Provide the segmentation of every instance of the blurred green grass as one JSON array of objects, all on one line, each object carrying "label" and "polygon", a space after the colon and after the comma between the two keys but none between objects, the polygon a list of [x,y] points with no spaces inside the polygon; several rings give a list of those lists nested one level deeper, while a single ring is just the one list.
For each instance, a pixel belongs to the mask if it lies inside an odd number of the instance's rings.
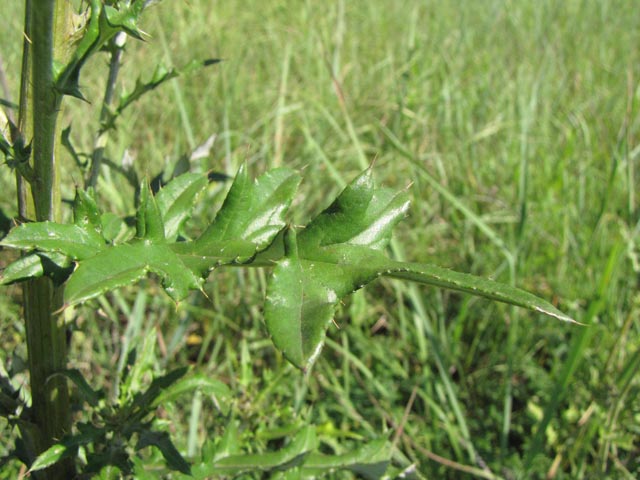
[{"label": "blurred green grass", "polygon": [[[156,176],[171,158],[187,152],[213,134],[217,136],[211,155],[195,167],[232,173],[245,159],[256,174],[281,163],[302,170],[305,180],[294,209],[294,222],[302,222],[372,160],[378,182],[397,189],[411,185],[412,213],[398,231],[395,254],[415,261],[430,262],[515,284],[551,300],[589,328],[572,327],[500,305],[452,293],[383,281],[355,295],[340,311],[321,360],[307,379],[286,365],[266,339],[259,308],[266,272],[234,270],[211,276],[206,298],[197,295],[177,309],[159,294],[149,300],[143,330],[159,324],[159,366],[193,362],[240,393],[244,426],[262,431],[302,419],[323,425],[326,450],[338,452],[361,439],[398,431],[394,458],[400,465],[414,462],[428,478],[463,478],[463,474],[434,455],[475,468],[475,476],[578,478],[633,478],[640,474],[638,367],[640,297],[638,293],[638,204],[640,19],[632,2],[537,1],[209,2],[162,2],[148,12],[143,29],[151,35],[148,43],[129,41],[119,86],[130,89],[139,75],[149,78],[158,63],[182,65],[194,58],[223,58],[223,63],[149,93],[121,121],[106,154],[117,163],[129,147],[140,175]],[[118,357],[136,288],[106,299],[98,316],[91,305],[77,312],[86,335],[74,343],[73,361],[85,367],[97,384],[110,381],[109,366]],[[101,98],[106,58],[96,57],[87,68],[80,84],[91,105],[68,99],[63,124],[71,123],[76,148],[89,151],[97,119],[92,116]],[[0,46],[13,93],[17,91],[21,18],[18,2],[11,2],[7,25],[0,32]],[[197,443],[221,427],[203,408],[190,428],[189,405],[171,412],[181,448]],[[133,212],[131,189],[114,173],[98,184],[103,203],[123,215]],[[13,348],[20,339],[16,288],[3,295],[2,343]],[[2,168],[0,207],[9,216],[15,214],[12,173]],[[65,187],[68,198],[82,174],[65,157]],[[210,219],[218,195],[213,191],[202,204],[197,216]]]}]

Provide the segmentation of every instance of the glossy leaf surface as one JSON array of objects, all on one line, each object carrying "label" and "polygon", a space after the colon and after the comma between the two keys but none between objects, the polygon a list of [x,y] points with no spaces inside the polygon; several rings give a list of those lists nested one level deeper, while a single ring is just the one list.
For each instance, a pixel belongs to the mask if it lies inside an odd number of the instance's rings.
[{"label": "glossy leaf surface", "polygon": [[338,304],[345,296],[362,287],[380,275],[388,261],[379,251],[389,243],[392,229],[404,216],[409,205],[408,196],[404,193],[395,194],[383,189],[376,191],[369,168],[347,186],[334,202],[297,235],[294,230],[289,230],[285,236],[285,258],[278,263],[268,284],[265,306],[265,322],[275,344],[292,363],[300,368],[305,369],[312,364],[322,348],[326,331]]},{"label": "glossy leaf surface", "polygon": [[236,240],[244,240],[255,244],[257,249],[265,248],[285,225],[285,215],[291,203],[300,181],[299,175],[289,169],[281,168],[272,170],[264,174],[254,181],[249,178],[245,164],[239,170],[228,194],[221,208],[213,222],[198,239],[196,243],[204,244]]},{"label": "glossy leaf surface", "polygon": [[43,252],[56,252],[61,253],[75,260],[80,260],[90,257],[102,249],[105,245],[104,239],[92,228],[86,228],[73,224],[60,224],[52,222],[40,222],[36,223],[25,223],[11,230],[7,236],[1,241],[0,245],[25,250],[37,249]]},{"label": "glossy leaf surface", "polygon": [[73,208],[74,224],[85,229],[90,226],[98,232],[102,229],[101,213],[92,195],[80,189],[76,189]]},{"label": "glossy leaf surface", "polygon": [[143,181],[140,191],[140,202],[136,216],[136,237],[147,240],[150,243],[165,243],[165,231],[163,218],[154,196],[151,192],[148,184]]},{"label": "glossy leaf surface", "polygon": [[393,278],[413,281],[430,285],[459,291],[528,309],[566,322],[577,323],[570,317],[560,311],[550,303],[524,290],[502,283],[468,274],[457,272],[434,265],[411,263],[393,262],[395,263],[382,274]]},{"label": "glossy leaf surface", "polygon": [[32,254],[18,259],[7,266],[2,272],[0,278],[0,284],[5,285],[26,280],[30,278],[36,278],[44,275],[44,269],[42,265],[41,258],[36,254]]},{"label": "glossy leaf surface", "polygon": [[179,176],[170,182],[156,194],[156,200],[164,225],[164,235],[168,242],[175,242],[180,229],[184,223],[191,215],[198,195],[204,190],[208,183],[207,178],[203,175],[192,173],[188,173]]},{"label": "glossy leaf surface", "polygon": [[32,472],[46,468],[54,464],[64,458],[68,458],[76,452],[64,444],[54,444],[54,445],[38,456],[31,466],[29,471]]},{"label": "glossy leaf surface", "polygon": [[381,276],[387,276],[456,290],[523,307],[566,321],[573,321],[547,302],[525,291],[500,283],[434,266],[393,261],[385,256],[381,250],[388,244],[392,229],[404,215],[409,202],[404,193],[396,194],[374,188],[369,169],[352,182],[331,205],[298,234],[292,229],[285,234],[285,257],[278,262],[269,281],[265,305],[265,323],[274,343],[293,364],[304,370],[308,369],[320,352],[329,326],[339,302],[346,296]]},{"label": "glossy leaf surface", "polygon": [[48,256],[68,257],[79,264],[68,280],[65,291],[65,305],[82,302],[108,291],[137,281],[151,272],[160,277],[163,287],[175,301],[183,300],[192,289],[201,289],[203,279],[215,268],[225,265],[249,265],[275,267],[268,283],[264,312],[266,326],[277,348],[297,367],[307,370],[322,349],[327,329],[341,300],[380,276],[412,281],[473,294],[522,307],[568,322],[573,321],[549,303],[529,293],[507,285],[434,266],[394,261],[383,255],[394,227],[405,215],[409,206],[408,194],[374,187],[371,168],[363,172],[322,212],[304,228],[286,228],[285,216],[300,180],[298,174],[283,168],[269,171],[254,181],[248,177],[246,166],[241,166],[215,219],[196,240],[176,242],[181,226],[191,215],[196,197],[206,187],[207,179],[203,175],[185,174],[174,179],[154,196],[146,183],[141,186],[139,206],[136,217],[136,238],[124,244],[113,243],[115,229],[105,229],[105,214],[101,214],[90,195],[78,193],[74,205],[74,225],[62,225],[46,222],[23,225],[12,230],[0,244],[26,250],[38,249],[38,256],[28,256],[7,267],[1,282],[6,283],[52,272]]},{"label": "glossy leaf surface", "polygon": [[405,192],[396,193],[386,189],[375,189],[370,167],[349,184],[330,206],[308,224],[298,237],[299,247],[304,256],[318,247],[340,244],[362,245],[379,250],[384,248],[390,240],[392,231],[395,226],[405,215],[409,207],[409,198]]},{"label": "glossy leaf surface", "polygon": [[144,277],[149,272],[157,274],[161,279],[163,287],[175,302],[185,298],[191,289],[201,289],[202,279],[189,269],[185,265],[169,246],[160,243],[155,244],[142,241],[138,242],[111,247],[80,263],[69,279],[65,291],[65,304],[70,305],[85,301],[107,291],[130,284]]},{"label": "glossy leaf surface", "polygon": [[78,447],[89,444],[97,439],[100,431],[93,429],[85,429],[87,430],[79,434],[64,438],[61,442],[55,444],[38,456],[29,469],[30,472],[41,470],[48,467],[65,458],[73,457],[77,454]]}]

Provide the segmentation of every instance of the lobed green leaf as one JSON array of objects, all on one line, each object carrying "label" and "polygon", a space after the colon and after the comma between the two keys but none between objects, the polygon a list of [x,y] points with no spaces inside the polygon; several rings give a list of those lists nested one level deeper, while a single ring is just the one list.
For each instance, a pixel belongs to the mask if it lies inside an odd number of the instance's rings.
[{"label": "lobed green leaf", "polygon": [[322,248],[309,253],[309,258],[302,259],[298,251],[295,232],[289,229],[286,234],[285,259],[277,264],[268,283],[264,311],[266,325],[274,343],[293,364],[305,370],[314,362],[322,348],[327,329],[334,315],[336,307],[345,296],[360,288],[379,276],[388,260],[376,250],[346,244]]},{"label": "lobed green leaf", "polygon": [[93,256],[105,247],[104,239],[92,228],[87,229],[74,224],[60,224],[48,222],[26,223],[11,230],[7,236],[1,241],[0,245],[26,250],[36,249],[43,252],[56,252],[61,253],[75,260],[81,260]]},{"label": "lobed green leaf", "polygon": [[40,277],[44,275],[48,276],[58,285],[62,284],[69,276],[73,270],[72,266],[72,262],[66,255],[55,252],[47,253],[34,253],[20,258],[7,266],[0,275],[0,285],[4,285],[27,280],[27,279]]},{"label": "lobed green leaf", "polygon": [[179,452],[172,442],[168,433],[146,430],[139,433],[139,439],[136,446],[137,451],[149,446],[153,446],[159,449],[166,461],[169,468],[187,475],[191,475],[191,468],[184,458]]},{"label": "lobed green leaf", "polygon": [[[321,349],[328,324],[334,313],[335,306],[339,300],[336,292],[318,282],[317,277],[307,275],[295,249],[287,253],[287,258],[279,263],[274,270],[267,288],[264,311],[265,323],[275,345],[291,363],[303,369],[314,361]],[[289,236],[295,233],[291,230]],[[295,239],[289,241],[295,243]]]},{"label": "lobed green leaf", "polygon": [[265,323],[274,343],[293,364],[304,370],[308,369],[317,357],[323,345],[327,329],[330,324],[337,306],[343,298],[381,276],[413,281],[429,285],[460,291],[525,308],[568,322],[575,322],[548,302],[526,291],[501,283],[431,265],[399,262],[388,259],[381,252],[365,247],[344,244],[323,248],[308,253],[308,258],[304,259],[295,254],[288,253],[283,261],[278,263],[269,281],[265,303]]},{"label": "lobed green leaf", "polygon": [[117,241],[120,237],[128,235],[127,229],[125,221],[117,215],[110,212],[105,212],[100,217],[100,225],[101,233],[106,242],[112,243]]},{"label": "lobed green leaf", "polygon": [[405,216],[409,206],[409,198],[405,192],[396,193],[386,189],[375,189],[373,182],[371,168],[368,168],[348,185],[330,206],[309,223],[300,234],[298,240],[302,252],[312,251],[318,247],[343,243],[366,246],[376,249],[383,249],[389,242],[393,228]]},{"label": "lobed green leaf", "polygon": [[304,370],[308,369],[317,357],[323,345],[327,329],[334,315],[336,307],[345,296],[383,275],[456,290],[523,307],[566,321],[574,322],[549,303],[525,291],[493,281],[429,265],[398,262],[389,259],[380,251],[389,242],[392,228],[405,214],[409,204],[405,194],[393,194],[385,190],[374,190],[369,169],[353,181],[330,206],[297,235],[292,228],[284,233],[284,257],[278,262],[268,283],[264,310],[266,326],[276,346],[291,363]]},{"label": "lobed green leaf", "polygon": [[163,391],[169,388],[181,379],[188,372],[188,367],[182,367],[173,370],[166,374],[160,377],[154,378],[150,385],[144,393],[136,396],[133,405],[138,408],[147,411],[157,406],[156,399],[161,395]]},{"label": "lobed green leaf", "polygon": [[224,265],[228,265],[243,264],[251,261],[254,257],[256,253],[256,245],[251,242],[243,240],[233,240],[219,243],[189,242],[180,242],[168,245],[184,264],[188,268],[196,275],[204,278],[215,268]]},{"label": "lobed green leaf", "polygon": [[578,323],[546,301],[524,290],[502,283],[472,275],[458,272],[437,266],[425,264],[393,262],[387,270],[381,274],[398,279],[407,280],[464,292],[535,311],[562,321],[573,323]]},{"label": "lobed green leaf", "polygon": [[165,230],[163,218],[154,196],[151,191],[147,182],[142,182],[140,189],[139,205],[136,214],[136,237],[140,239],[144,239],[152,243],[165,243]]},{"label": "lobed green leaf", "polygon": [[0,285],[7,285],[17,282],[24,281],[30,278],[36,278],[44,275],[44,270],[40,256],[37,254],[32,254],[20,258],[5,267],[0,277]]},{"label": "lobed green leaf", "polygon": [[[129,35],[140,40],[143,40],[142,32],[138,29],[137,24],[140,15],[144,7],[144,1],[140,0],[135,0],[129,4],[121,5],[118,9],[108,5],[104,5],[102,19],[113,29],[117,31],[124,31]],[[102,25],[102,30],[108,31],[109,29]]]},{"label": "lobed green leaf", "polygon": [[69,369],[58,372],[53,375],[61,375],[68,378],[70,380],[75,384],[82,398],[93,407],[97,407],[100,401],[104,396],[104,392],[94,390],[88,383],[80,371],[76,369]]},{"label": "lobed green leaf", "polygon": [[245,164],[240,168],[220,210],[212,223],[195,242],[204,246],[213,243],[217,243],[240,239],[254,243],[257,250],[267,247],[286,224],[285,215],[291,203],[300,181],[299,175],[289,169],[283,168],[274,169],[264,174],[253,182],[248,176]]},{"label": "lobed green leaf", "polygon": [[86,431],[76,435],[66,437],[59,443],[53,445],[37,457],[30,467],[29,472],[33,472],[44,469],[54,464],[63,459],[75,456],[79,447],[83,445],[87,445],[93,442],[99,437],[101,432],[95,429],[86,429]]},{"label": "lobed green leaf", "polygon": [[206,187],[208,183],[207,177],[203,175],[194,173],[186,173],[175,178],[168,183],[155,196],[158,208],[164,224],[164,234],[168,242],[175,242],[181,228],[185,221],[191,216],[197,197]]},{"label": "lobed green leaf", "polygon": [[90,15],[84,26],[84,30],[71,59],[68,64],[64,65],[59,64],[54,66],[54,76],[56,80],[56,88],[61,92],[82,99],[84,98],[81,93],[78,85],[80,70],[88,58],[99,49],[106,40],[101,38],[100,23],[100,17],[102,9],[102,2],[99,0],[90,0]]},{"label": "lobed green leaf", "polygon": [[168,245],[162,244],[154,244],[143,241],[133,243],[113,246],[80,263],[75,271],[68,280],[65,290],[65,304],[70,305],[82,302],[95,297],[107,291],[130,284],[142,278],[149,272],[159,275],[163,286],[171,298],[177,301],[184,299],[191,289],[201,289],[202,280],[187,267]]},{"label": "lobed green leaf", "polygon": [[76,189],[73,207],[74,224],[84,229],[92,228],[98,232],[102,231],[101,213],[92,195],[92,191],[85,191],[80,189]]}]

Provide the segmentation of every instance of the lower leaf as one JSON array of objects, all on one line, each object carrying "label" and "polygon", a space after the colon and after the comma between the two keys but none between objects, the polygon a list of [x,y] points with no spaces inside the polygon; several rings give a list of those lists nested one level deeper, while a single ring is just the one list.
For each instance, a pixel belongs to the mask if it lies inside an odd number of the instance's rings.
[{"label": "lower leaf", "polygon": [[568,322],[576,322],[548,302],[530,293],[505,284],[431,265],[399,262],[388,259],[380,251],[360,245],[342,244],[305,250],[299,253],[293,231],[289,231],[285,237],[285,259],[277,265],[269,282],[265,304],[265,323],[275,345],[292,364],[306,371],[316,359],[323,345],[327,329],[334,315],[336,307],[344,297],[381,276],[411,281],[459,291],[522,307]]},{"label": "lower leaf", "polygon": [[182,456],[172,442],[167,432],[148,431],[140,432],[139,440],[136,446],[136,450],[140,450],[148,446],[153,446],[159,449],[166,461],[169,468],[173,470],[178,471],[187,475],[190,475],[191,471],[191,467]]},{"label": "lower leaf", "polygon": [[138,242],[109,248],[90,258],[80,263],[68,281],[65,290],[65,304],[70,305],[85,301],[95,297],[107,291],[133,283],[144,277],[149,271],[161,276],[163,287],[176,302],[185,298],[191,289],[200,289],[202,280],[189,269],[171,249],[167,244],[151,244],[144,242]]},{"label": "lower leaf", "polygon": [[464,292],[535,311],[560,320],[572,323],[578,323],[546,301],[528,292],[512,286],[472,275],[449,270],[438,266],[425,264],[395,262],[394,267],[382,273],[392,278],[408,280],[435,286]]}]

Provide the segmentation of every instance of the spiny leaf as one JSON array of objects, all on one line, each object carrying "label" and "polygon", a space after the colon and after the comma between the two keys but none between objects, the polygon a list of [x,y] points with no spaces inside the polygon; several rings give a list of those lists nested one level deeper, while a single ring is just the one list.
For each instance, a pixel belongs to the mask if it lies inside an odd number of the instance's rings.
[{"label": "spiny leaf", "polygon": [[339,299],[336,292],[319,283],[316,278],[306,274],[298,256],[294,230],[289,230],[287,237],[288,248],[286,259],[278,263],[272,274],[267,288],[264,313],[266,325],[275,345],[291,363],[303,369],[314,361],[322,347],[327,325],[333,316],[335,307]]},{"label": "spiny leaf", "polygon": [[293,364],[304,370],[308,369],[321,350],[327,330],[339,302],[347,295],[383,275],[457,290],[530,309],[566,321],[573,321],[547,302],[531,294],[510,286],[434,266],[392,261],[380,251],[389,241],[392,228],[403,217],[408,206],[408,199],[404,193],[393,194],[385,190],[374,190],[369,169],[353,181],[332,204],[296,236],[294,229],[287,230],[284,237],[284,258],[278,262],[268,283],[265,304],[265,323],[274,343]]},{"label": "spiny leaf", "polygon": [[160,276],[164,288],[174,301],[179,301],[185,298],[191,289],[201,289],[202,280],[190,270],[171,249],[167,244],[151,244],[143,241],[139,241],[134,243],[114,246],[108,248],[98,254],[79,263],[77,268],[70,278],[65,289],[65,304],[70,305],[85,301],[110,290],[130,284],[144,277],[148,272],[152,272]]},{"label": "spiny leaf", "polygon": [[[326,247],[315,252],[314,258],[301,259],[293,246],[287,248],[286,258],[277,265],[268,284],[265,305],[265,323],[274,343],[294,365],[305,370],[314,362],[322,348],[327,329],[334,315],[336,307],[344,297],[378,277],[388,261],[382,254],[375,250],[364,247],[343,244],[338,246]],[[292,230],[287,232],[287,243],[295,243],[295,237]],[[364,254],[357,256],[357,252]]]},{"label": "spiny leaf", "polygon": [[54,66],[54,75],[57,90],[64,94],[73,96],[80,99],[84,99],[78,84],[81,70],[87,60],[97,52],[119,32],[124,32],[138,39],[142,39],[142,34],[136,26],[144,6],[144,1],[139,0],[125,3],[119,2],[118,6],[105,5],[99,0],[90,0],[90,14],[88,20],[84,26],[82,36],[69,62],[65,65],[58,64]]},{"label": "spiny leaf", "polygon": [[69,276],[72,271],[72,262],[66,255],[56,252],[51,252],[47,253],[35,253],[22,257],[8,265],[2,272],[0,276],[0,284],[5,285],[26,280],[30,278],[36,278],[45,275],[49,276],[58,285],[62,284]]},{"label": "spiny leaf", "polygon": [[35,178],[35,174],[33,166],[29,162],[31,155],[32,147],[30,143],[25,145],[23,137],[18,135],[12,147],[12,150],[6,158],[7,159],[7,163],[11,168],[15,168],[26,181],[33,182]]},{"label": "spiny leaf", "polygon": [[104,392],[94,390],[88,383],[80,371],[76,369],[70,369],[68,370],[64,370],[57,373],[54,375],[61,375],[66,377],[74,383],[78,389],[80,396],[92,406],[94,407],[98,406],[99,401],[104,397]]},{"label": "spiny leaf", "polygon": [[31,466],[29,472],[41,470],[50,466],[65,458],[75,456],[79,446],[92,443],[96,438],[100,436],[101,431],[94,429],[88,429],[82,433],[64,438],[61,442],[55,444],[38,456]]},{"label": "spiny leaf", "polygon": [[158,396],[162,394],[162,392],[176,383],[187,373],[189,367],[180,367],[160,377],[154,378],[149,387],[144,393],[136,396],[133,405],[146,411],[155,407],[155,402]]},{"label": "spiny leaf", "polygon": [[[89,300],[104,293],[133,283],[145,277],[149,267],[144,263],[140,264],[136,262],[132,264],[112,264],[113,260],[117,262],[119,258],[125,261],[137,260],[134,255],[120,255],[129,250],[126,246],[118,246],[118,250],[112,248],[105,251],[104,255],[96,256],[87,267],[85,263],[81,263],[68,281],[64,292],[65,304],[69,306]],[[126,251],[121,253],[121,248]]]},{"label": "spiny leaf", "polygon": [[140,196],[138,209],[136,215],[136,238],[144,239],[152,243],[163,243],[165,240],[165,231],[163,219],[159,208],[147,182],[143,182],[140,188]]},{"label": "spiny leaf", "polygon": [[521,307],[547,315],[566,322],[577,323],[570,317],[560,311],[548,302],[526,291],[498,282],[468,274],[457,272],[433,265],[401,262],[393,262],[386,271],[382,272],[383,275],[398,279],[407,280],[459,291]]},{"label": "spiny leaf", "polygon": [[205,277],[215,268],[224,265],[243,264],[253,259],[256,253],[256,245],[251,242],[243,240],[232,240],[224,242],[209,243],[199,242],[180,242],[168,245],[184,264],[188,268],[198,276]]},{"label": "spiny leaf", "polygon": [[405,215],[409,207],[409,199],[406,192],[395,193],[387,189],[375,189],[373,182],[371,169],[367,169],[350,184],[344,190],[331,205],[308,224],[298,237],[299,246],[302,252],[311,251],[318,247],[342,243],[367,246],[379,250],[384,248],[389,242],[393,228]]},{"label": "spiny leaf", "polygon": [[106,242],[112,243],[122,236],[126,235],[127,231],[126,223],[122,218],[115,214],[110,212],[106,212],[101,215],[100,218],[101,233]]},{"label": "spiny leaf", "polygon": [[7,159],[12,158],[13,158],[13,148],[9,142],[5,139],[4,135],[0,131],[0,152],[2,152]]},{"label": "spiny leaf", "polygon": [[355,236],[365,227],[364,220],[367,209],[374,195],[374,189],[371,169],[367,169],[349,184],[333,202],[330,206],[309,223],[300,237],[300,244],[303,249],[331,244],[347,242]]},{"label": "spiny leaf", "polygon": [[265,305],[265,323],[274,343],[293,364],[306,371],[317,357],[323,345],[326,332],[339,302],[346,296],[381,276],[407,280],[460,291],[529,309],[568,322],[575,322],[546,301],[530,293],[508,285],[430,265],[391,261],[380,252],[363,246],[342,244],[321,248],[314,252],[307,252],[307,259],[287,252],[286,259],[278,263],[268,284]]},{"label": "spiny leaf", "polygon": [[46,468],[54,464],[63,458],[67,457],[76,452],[70,452],[69,448],[65,445],[59,444],[55,444],[40,455],[36,459],[31,466],[30,471],[33,472]]},{"label": "spiny leaf", "polygon": [[[143,40],[142,32],[138,29],[137,24],[140,14],[142,11],[144,3],[143,1],[138,0],[133,2],[128,6],[117,9],[109,5],[105,5],[103,11],[103,17],[111,28],[124,31],[129,35],[139,40]],[[102,30],[106,30],[104,26]]]},{"label": "spiny leaf", "polygon": [[84,31],[71,59],[67,65],[54,65],[54,77],[56,80],[56,87],[60,92],[83,99],[83,97],[79,90],[78,82],[80,70],[90,55],[99,49],[101,45],[100,38],[100,15],[102,8],[102,2],[99,0],[90,0],[90,16],[84,26]]},{"label": "spiny leaf", "polygon": [[159,449],[166,461],[169,468],[187,475],[191,475],[191,467],[181,455],[172,442],[167,432],[161,432],[145,430],[140,433],[138,442],[136,446],[136,450],[140,450],[148,446],[153,446]]},{"label": "spiny leaf", "polygon": [[105,244],[104,240],[93,228],[86,229],[77,225],[69,224],[60,224],[48,222],[26,223],[11,230],[7,236],[1,241],[0,245],[26,250],[37,249],[44,252],[59,252],[75,260],[81,260],[92,256],[104,248]]},{"label": "spiny leaf", "polygon": [[264,174],[254,181],[248,177],[246,165],[242,165],[239,170],[228,194],[214,221],[205,231],[196,242],[200,244],[216,243],[240,239],[255,243],[257,251],[269,245],[277,234],[285,225],[285,215],[291,203],[295,192],[300,181],[300,177],[294,172],[285,168],[274,169]]},{"label": "spiny leaf", "polygon": [[[88,300],[109,290],[135,282],[150,272],[158,274],[167,293],[176,301],[185,298],[190,289],[200,289],[203,278],[218,265],[243,263],[253,259],[257,252],[267,248],[285,224],[284,217],[300,179],[298,175],[287,169],[277,169],[264,175],[254,182],[249,180],[245,170],[241,169],[214,223],[197,241],[172,243],[176,239],[180,226],[190,215],[195,197],[207,184],[206,177],[194,174],[185,174],[173,180],[154,197],[147,183],[141,184],[139,204],[136,217],[137,240],[128,244],[107,245],[118,232],[106,227],[107,214],[101,215],[92,197],[84,192],[77,192],[74,208],[75,225],[63,225],[47,222],[27,224],[12,230],[1,244],[24,249],[37,249],[43,252],[59,252],[80,263],[69,279],[64,299],[68,305]],[[46,273],[35,257],[15,265],[2,280],[6,283]]]},{"label": "spiny leaf", "polygon": [[92,195],[92,191],[85,191],[80,189],[76,189],[76,194],[74,200],[73,208],[74,224],[85,229],[92,227],[96,232],[100,232],[102,228],[101,217],[101,213]]},{"label": "spiny leaf", "polygon": [[164,225],[164,233],[168,242],[174,242],[178,235],[180,229],[186,220],[190,217],[198,195],[204,190],[208,183],[207,177],[203,175],[194,173],[186,173],[175,178],[165,185],[156,195],[156,200]]},{"label": "spiny leaf", "polygon": [[[265,305],[265,322],[275,344],[293,364],[304,370],[311,365],[321,350],[328,326],[332,319],[336,308],[342,298],[365,285],[380,275],[388,260],[378,251],[386,246],[390,239],[392,228],[404,217],[410,203],[405,192],[395,194],[383,189],[376,191],[369,168],[347,186],[334,202],[303,229],[298,237],[292,229],[285,232],[285,259],[278,263],[268,284]],[[356,258],[355,252],[367,253],[366,258]]]}]

